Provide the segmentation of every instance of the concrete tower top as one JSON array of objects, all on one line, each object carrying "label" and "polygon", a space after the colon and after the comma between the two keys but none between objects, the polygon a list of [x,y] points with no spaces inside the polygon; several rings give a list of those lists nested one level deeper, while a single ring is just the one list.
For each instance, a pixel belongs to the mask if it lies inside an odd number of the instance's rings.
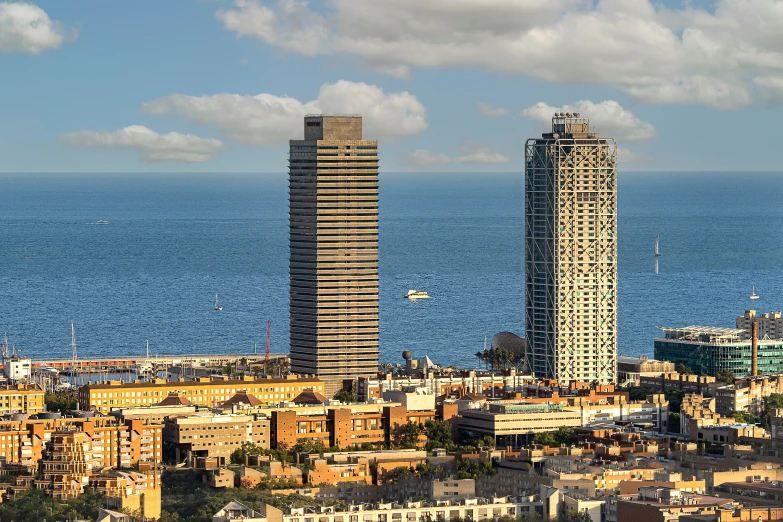
[{"label": "concrete tower top", "polygon": [[589,119],[581,117],[579,113],[555,113],[552,119],[552,133],[544,136],[548,138],[555,137],[571,139],[595,139],[600,137],[598,133],[591,132]]},{"label": "concrete tower top", "polygon": [[317,140],[326,140],[330,141],[339,140],[362,140],[362,117],[358,115],[307,115],[304,120],[305,124],[304,131],[304,139],[308,141]]}]

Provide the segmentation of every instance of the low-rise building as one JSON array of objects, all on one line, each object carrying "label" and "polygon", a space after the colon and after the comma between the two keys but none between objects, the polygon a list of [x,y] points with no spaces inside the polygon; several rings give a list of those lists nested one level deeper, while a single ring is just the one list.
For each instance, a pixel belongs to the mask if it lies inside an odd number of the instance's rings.
[{"label": "low-rise building", "polygon": [[218,457],[220,465],[225,465],[233,452],[240,448],[247,442],[262,448],[270,448],[270,419],[263,415],[252,415],[199,413],[184,417],[169,418],[165,422],[163,433],[163,440],[172,444],[175,449],[177,462],[185,461],[191,463],[193,457]]},{"label": "low-rise building", "polygon": [[669,361],[663,361],[651,359],[646,356],[633,357],[617,355],[618,377],[618,382],[625,386],[630,385],[639,385],[639,379],[642,377],[653,377],[658,376],[663,373],[670,373],[675,372],[675,364]]},{"label": "low-rise building", "polygon": [[715,377],[707,375],[681,374],[677,372],[667,372],[662,374],[641,376],[639,380],[639,385],[644,388],[661,392],[678,391],[684,391],[688,393],[695,393],[704,394],[709,393],[723,383],[717,382]]},{"label": "low-rise building", "polygon": [[506,446],[517,447],[526,442],[528,435],[546,431],[555,431],[562,427],[577,427],[582,425],[582,412],[571,409],[564,409],[561,405],[545,404],[491,404],[482,410],[463,410],[457,422],[459,431],[470,437],[479,439],[485,436],[489,436],[493,438],[498,446]]},{"label": "low-rise building", "polygon": [[669,522],[674,521],[685,515],[714,515],[720,511],[721,507],[732,503],[728,499],[683,492],[679,490],[654,486],[640,488],[639,495],[631,497],[619,497],[617,503],[617,521]]},{"label": "low-rise building", "polygon": [[522,373],[513,368],[502,372],[494,372],[475,370],[453,372],[439,371],[441,372],[429,371],[412,376],[399,377],[391,373],[386,373],[376,378],[370,378],[360,377],[356,382],[356,396],[358,401],[363,402],[382,397],[385,392],[413,388],[423,388],[428,390],[436,396],[461,396],[467,393],[489,397],[501,397],[512,396],[517,393],[522,393],[527,385],[534,381],[533,375]]},{"label": "low-rise building", "polygon": [[163,424],[167,418],[184,417],[195,414],[200,409],[193,405],[153,405],[151,406],[120,408],[110,411],[109,415],[115,417],[121,421],[130,420],[140,420],[145,424]]},{"label": "low-rise building", "polygon": [[764,429],[755,425],[741,424],[734,422],[731,424],[719,425],[701,426],[690,433],[690,440],[698,442],[709,442],[719,444],[735,444],[743,438],[765,438],[767,435]]},{"label": "low-rise building", "polygon": [[6,378],[13,383],[27,382],[31,376],[31,360],[26,357],[22,357],[15,354],[3,359],[3,372]]}]

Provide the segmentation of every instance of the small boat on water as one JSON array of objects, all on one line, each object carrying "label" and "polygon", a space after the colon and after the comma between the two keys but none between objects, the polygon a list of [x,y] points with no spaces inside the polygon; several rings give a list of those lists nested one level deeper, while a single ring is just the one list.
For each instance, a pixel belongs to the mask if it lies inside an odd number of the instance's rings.
[{"label": "small boat on water", "polygon": [[426,291],[418,291],[411,288],[403,297],[413,300],[423,299],[427,299],[431,298]]},{"label": "small boat on water", "polygon": [[67,391],[75,388],[75,385],[72,384],[64,381],[57,384],[54,388],[55,391]]},{"label": "small boat on water", "polygon": [[222,311],[223,309],[223,307],[219,304],[218,295],[219,294],[216,294],[215,299],[215,310],[218,311]]},{"label": "small boat on water", "polygon": [[40,374],[51,377],[59,375],[59,371],[55,368],[48,366],[41,366],[38,370]]},{"label": "small boat on water", "polygon": [[753,284],[752,289],[752,291],[750,297],[751,300],[755,300],[759,299],[760,296],[755,293],[755,287]]},{"label": "small boat on water", "polygon": [[106,225],[110,224],[110,222],[106,220],[97,220],[95,223],[95,224],[100,225]]}]

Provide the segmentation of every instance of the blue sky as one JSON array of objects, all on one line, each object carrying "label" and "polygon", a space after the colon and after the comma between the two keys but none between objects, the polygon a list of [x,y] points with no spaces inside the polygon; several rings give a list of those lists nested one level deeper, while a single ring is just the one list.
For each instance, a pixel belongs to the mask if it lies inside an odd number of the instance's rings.
[{"label": "blue sky", "polygon": [[301,136],[301,115],[306,111],[362,112],[367,137],[380,139],[384,171],[521,171],[525,139],[541,133],[542,123],[553,109],[567,105],[592,118],[596,130],[619,140],[621,170],[778,170],[780,105],[783,95],[783,5],[773,0],[757,0],[650,4],[645,0],[418,0],[338,0],[303,2],[296,0],[79,2],[41,1],[30,4],[0,1],[0,172],[285,172],[287,139]]}]

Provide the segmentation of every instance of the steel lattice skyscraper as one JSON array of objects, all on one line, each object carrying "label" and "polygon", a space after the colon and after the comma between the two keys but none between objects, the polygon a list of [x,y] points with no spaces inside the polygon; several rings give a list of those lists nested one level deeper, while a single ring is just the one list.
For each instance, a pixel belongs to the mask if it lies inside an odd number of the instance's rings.
[{"label": "steel lattice skyscraper", "polygon": [[343,380],[377,375],[379,338],[378,305],[378,163],[377,140],[363,140],[361,116],[306,116],[303,140],[290,140],[289,176],[290,226],[290,358],[292,372],[318,375],[325,383],[325,391],[330,394],[337,390]]},{"label": "steel lattice skyscraper", "polygon": [[571,381],[614,383],[617,377],[617,149],[615,141],[590,131],[589,121],[576,114],[558,113],[552,118],[552,132],[526,142],[525,205],[525,330],[528,364],[537,377]]}]

